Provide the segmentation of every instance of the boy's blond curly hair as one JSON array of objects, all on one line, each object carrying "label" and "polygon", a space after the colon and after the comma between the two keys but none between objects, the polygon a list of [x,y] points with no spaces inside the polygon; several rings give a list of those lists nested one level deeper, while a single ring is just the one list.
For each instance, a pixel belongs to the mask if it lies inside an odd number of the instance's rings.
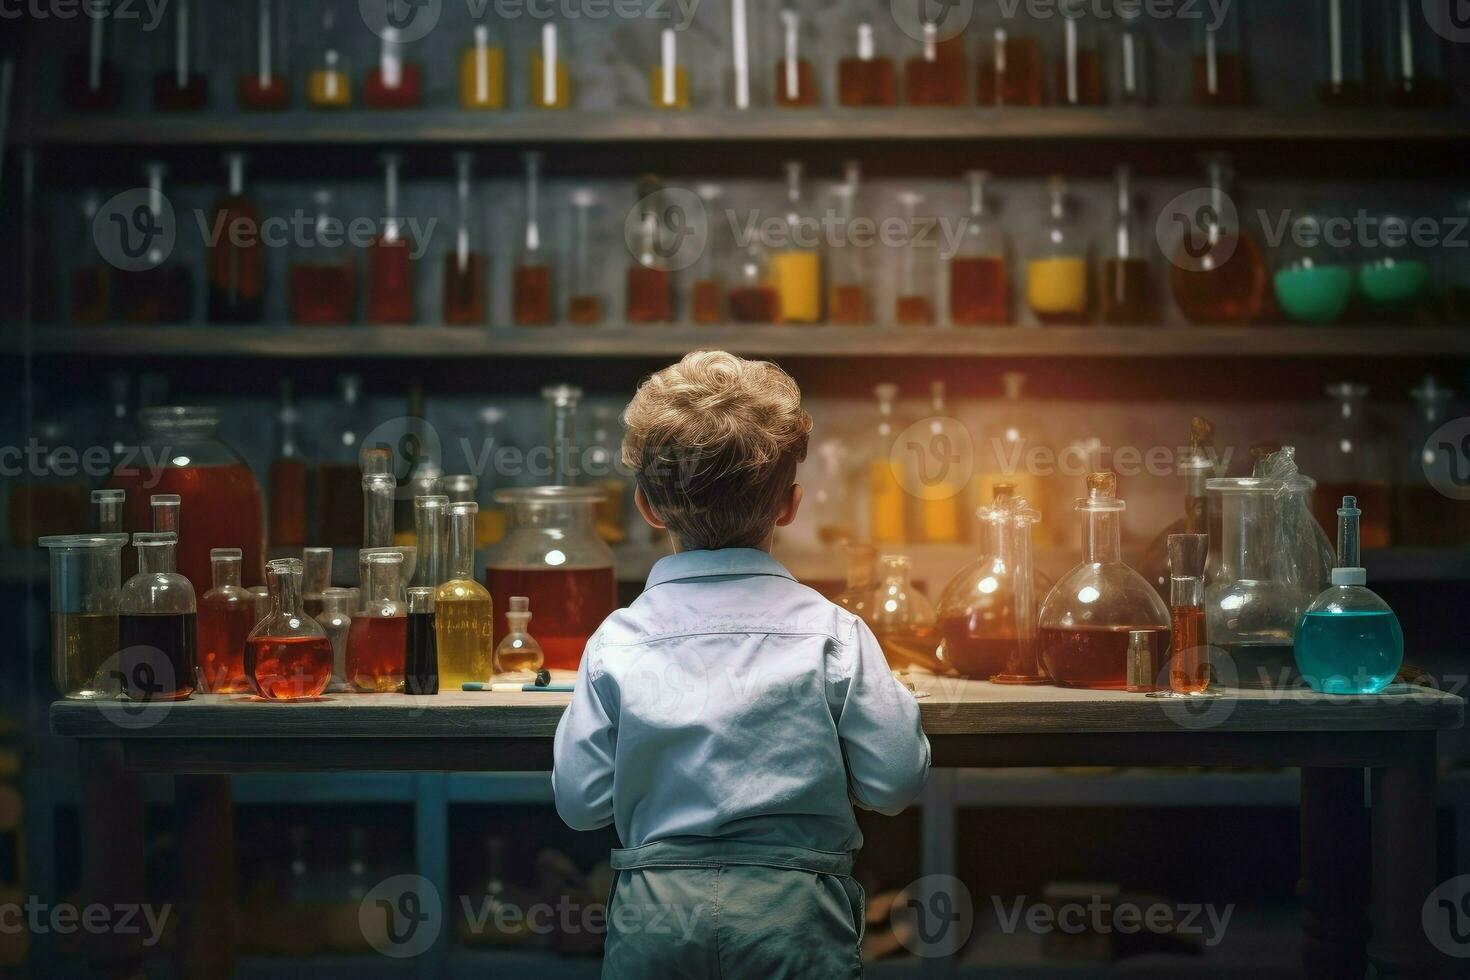
[{"label": "boy's blond curly hair", "polygon": [[812,420],[800,405],[800,390],[792,378],[772,362],[748,361],[723,351],[697,351],[644,380],[622,416],[626,431],[622,449],[623,464],[633,470],[650,505],[687,550],[761,546],[765,542],[794,481],[797,467],[806,456]]}]

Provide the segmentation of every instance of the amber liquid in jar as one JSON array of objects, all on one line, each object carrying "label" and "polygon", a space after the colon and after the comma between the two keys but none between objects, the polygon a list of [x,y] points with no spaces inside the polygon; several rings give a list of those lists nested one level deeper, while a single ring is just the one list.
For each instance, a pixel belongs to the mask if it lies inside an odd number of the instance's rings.
[{"label": "amber liquid in jar", "polygon": [[933,304],[926,296],[901,296],[897,298],[895,311],[897,324],[901,326],[910,326],[929,325],[934,322]]},{"label": "amber liquid in jar", "polygon": [[1206,107],[1242,107],[1246,101],[1246,82],[1244,61],[1239,54],[1226,52],[1215,55],[1213,77],[1210,67],[1210,58],[1202,54],[1195,55],[1193,61],[1193,100],[1196,105]]},{"label": "amber liquid in jar", "polygon": [[[355,691],[366,693],[383,693],[401,690],[403,686],[406,660],[407,615],[389,617],[364,615],[353,617],[347,639],[346,661],[347,681]],[[328,642],[328,658],[327,673],[330,678],[330,643]]]},{"label": "amber liquid in jar", "polygon": [[1253,322],[1259,318],[1264,307],[1269,280],[1268,271],[1259,246],[1252,236],[1226,232],[1220,235],[1211,252],[1230,256],[1209,268],[1199,268],[1205,261],[1186,263],[1177,260],[1170,271],[1175,299],[1185,316],[1196,324],[1240,324]]},{"label": "amber liquid in jar", "polygon": [[1112,325],[1135,325],[1156,323],[1158,312],[1154,299],[1152,278],[1149,263],[1143,259],[1114,259],[1104,259],[1101,270],[1102,280],[1102,322]]},{"label": "amber liquid in jar", "polygon": [[405,325],[414,321],[413,273],[410,244],[404,238],[388,239],[380,238],[369,248],[368,269],[368,289],[366,317],[370,323]]},{"label": "amber liquid in jar", "polygon": [[312,699],[321,696],[331,679],[333,652],[330,639],[324,636],[266,636],[255,637],[246,644],[244,657],[247,669],[261,698],[282,701]]},{"label": "amber liquid in jar", "polygon": [[838,71],[839,89],[839,100],[842,105],[852,107],[891,106],[896,103],[896,82],[894,65],[891,59],[883,58],[863,59],[855,57],[840,59]]},{"label": "amber liquid in jar", "polygon": [[879,631],[875,634],[890,667],[895,670],[903,670],[915,667],[931,670],[940,669],[942,665],[937,654],[940,637],[937,629],[932,626],[918,626],[900,629]]},{"label": "amber liquid in jar", "polygon": [[1169,640],[1168,630],[1145,627],[1118,626],[1108,627],[1042,628],[1038,634],[1038,643],[1047,672],[1058,686],[1099,690],[1127,690],[1127,654],[1131,631],[1140,630],[1152,633],[1152,653],[1155,664],[1161,662]]},{"label": "amber liquid in jar", "polygon": [[1208,689],[1211,678],[1210,653],[1205,641],[1205,610],[1199,606],[1173,606],[1172,611],[1172,629],[1169,671],[1169,684],[1172,691],[1179,694],[1199,694]]},{"label": "amber liquid in jar", "polygon": [[713,280],[698,280],[693,284],[691,298],[691,319],[698,324],[718,324],[724,322],[723,297],[723,288],[720,282]]},{"label": "amber liquid in jar", "polygon": [[551,298],[551,271],[549,266],[541,265],[516,266],[513,277],[513,320],[516,325],[548,325],[552,321]]},{"label": "amber liquid in jar", "polygon": [[906,62],[906,101],[913,106],[959,106],[965,103],[965,65],[963,61],[952,58],[942,58],[931,61],[923,58],[912,58]]},{"label": "amber liquid in jar", "polygon": [[627,303],[626,316],[629,323],[667,323],[673,320],[673,301],[671,275],[667,269],[650,268],[637,263],[629,267],[627,274]]},{"label": "amber liquid in jar", "polygon": [[[534,615],[533,634],[543,649],[546,668],[577,669],[587,640],[617,606],[616,580],[612,568],[546,569],[491,568],[486,571],[486,584],[491,594],[493,609],[509,610],[511,596],[525,596]],[[502,615],[495,623],[494,643],[497,648],[509,629]]]},{"label": "amber liquid in jar", "polygon": [[1019,645],[1014,633],[1013,605],[997,605],[995,620],[984,619],[978,614],[965,614],[941,617],[938,625],[950,664],[965,677],[976,680],[987,680],[994,675],[1006,672],[1009,664],[1018,655]]},{"label": "amber liquid in jar", "polygon": [[474,325],[484,323],[486,318],[485,299],[485,288],[482,257],[475,253],[469,254],[462,265],[457,255],[451,253],[445,257],[443,280],[443,305],[442,316],[445,323],[452,325]]},{"label": "amber liquid in jar", "polygon": [[840,284],[831,286],[829,293],[829,319],[831,323],[841,325],[865,325],[872,321],[866,288],[861,285],[844,285]]},{"label": "amber liquid in jar", "polygon": [[817,107],[818,101],[816,85],[811,65],[806,59],[798,59],[795,64],[793,78],[788,78],[787,59],[779,59],[776,66],[775,104],[780,107],[793,108]]},{"label": "amber liquid in jar", "polygon": [[1002,325],[1010,322],[1009,295],[1009,274],[1006,260],[995,257],[955,257],[950,264],[950,319],[956,325]]},{"label": "amber liquid in jar", "polygon": [[249,691],[251,687],[245,663],[246,640],[257,622],[253,602],[230,601],[230,597],[206,594],[198,600],[197,625],[197,657],[205,693],[240,693]]},{"label": "amber liquid in jar", "polygon": [[354,268],[350,262],[333,264],[294,264],[289,271],[290,306],[293,322],[302,325],[340,325],[349,323],[353,317],[356,301]]},{"label": "amber liquid in jar", "polygon": [[1044,101],[1044,57],[1040,42],[1035,38],[1018,37],[1007,39],[1004,45],[1004,71],[1002,72],[994,56],[993,44],[987,47],[986,56],[981,62],[977,92],[977,101],[979,105],[1034,107],[1041,106]]},{"label": "amber liquid in jar", "polygon": [[769,324],[776,320],[779,310],[779,296],[773,288],[766,286],[758,287],[739,287],[730,290],[728,300],[731,320],[736,323]]}]

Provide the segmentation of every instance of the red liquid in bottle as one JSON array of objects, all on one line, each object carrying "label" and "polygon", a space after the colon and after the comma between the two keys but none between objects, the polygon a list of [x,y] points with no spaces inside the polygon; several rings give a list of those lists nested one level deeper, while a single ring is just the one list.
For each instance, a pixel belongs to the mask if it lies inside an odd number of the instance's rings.
[{"label": "red liquid in bottle", "polygon": [[839,99],[842,105],[852,107],[891,106],[896,103],[896,86],[895,69],[892,60],[885,58],[875,58],[868,60],[851,57],[842,59],[839,63]]},{"label": "red liquid in bottle", "polygon": [[1102,322],[1112,325],[1141,325],[1155,323],[1159,317],[1153,294],[1153,280],[1149,264],[1145,259],[1106,259],[1102,264]]},{"label": "red liquid in bottle", "polygon": [[242,198],[229,198],[222,202],[212,216],[211,226],[218,234],[218,239],[208,250],[207,312],[210,321],[217,323],[251,323],[260,320],[263,301],[264,251],[259,235],[260,214],[252,203]]},{"label": "red liquid in bottle", "polygon": [[866,288],[860,285],[833,285],[829,292],[829,319],[831,323],[839,325],[865,325],[872,321]]},{"label": "red liquid in bottle", "polygon": [[1127,652],[1131,630],[1150,631],[1154,663],[1161,663],[1169,642],[1169,630],[1149,627],[1113,627],[1082,627],[1069,629],[1043,628],[1038,632],[1038,642],[1043,662],[1049,675],[1058,686],[1102,690],[1127,690]]},{"label": "red liquid in bottle", "polygon": [[603,317],[602,302],[599,296],[584,295],[571,297],[568,306],[568,321],[574,325],[589,326],[601,323]]},{"label": "red liquid in bottle", "polygon": [[1055,68],[1055,102],[1060,105],[1085,106],[1100,106],[1106,102],[1100,56],[1096,50],[1078,50],[1076,57],[1076,92],[1071,91],[1068,66],[1065,58],[1058,59]]},{"label": "red liquid in bottle", "polygon": [[306,544],[307,506],[307,467],[304,461],[294,458],[283,458],[272,461],[270,472],[270,504],[269,508],[270,528],[268,539],[272,547],[302,547]]},{"label": "red liquid in bottle", "polygon": [[253,602],[232,601],[228,595],[206,595],[198,600],[197,625],[198,629],[197,658],[203,680],[203,690],[207,693],[243,693],[252,690],[245,662],[246,640],[257,622]]},{"label": "red liquid in bottle", "polygon": [[544,325],[551,323],[551,272],[549,266],[542,265],[516,266],[513,279],[513,320],[516,325]]},{"label": "red liquid in bottle", "polygon": [[627,307],[626,314],[628,323],[667,323],[673,320],[673,304],[671,278],[668,270],[651,268],[638,264],[629,267],[627,275]]},{"label": "red liquid in bottle", "polygon": [[370,323],[404,325],[414,322],[413,270],[410,247],[407,239],[399,238],[391,240],[379,238],[370,246],[368,260],[368,288],[366,318]]},{"label": "red liquid in bottle", "polygon": [[987,55],[981,63],[977,93],[977,104],[1032,107],[1041,106],[1044,100],[1043,86],[1044,58],[1040,42],[1034,38],[1018,37],[1007,39],[1004,44],[1004,71],[1002,72],[994,56],[994,44],[987,45]]},{"label": "red liquid in bottle", "polygon": [[1006,672],[1012,660],[1018,653],[1018,642],[1015,635],[1005,635],[1014,629],[1014,618],[1009,605],[1002,608],[998,606],[992,619],[980,611],[941,618],[937,625],[943,638],[946,656],[952,666],[968,679],[987,680],[994,675]]},{"label": "red liquid in bottle", "polygon": [[133,701],[170,701],[187,699],[196,689],[196,617],[194,613],[182,614],[124,614],[119,617],[119,665],[124,692]]},{"label": "red liquid in bottle", "polygon": [[82,112],[115,110],[120,104],[122,92],[122,77],[112,62],[105,59],[100,63],[97,88],[92,88],[89,70],[89,55],[85,51],[68,62],[63,79],[63,102],[68,110]]},{"label": "red liquid in bottle", "polygon": [[[612,568],[554,569],[501,569],[487,568],[486,583],[495,610],[509,609],[511,596],[528,596],[536,627],[533,634],[545,652],[545,667],[577,670],[587,640],[617,606],[616,580]],[[494,641],[497,646],[508,632],[504,616],[496,616]]]},{"label": "red liquid in bottle", "polygon": [[354,267],[349,261],[335,264],[294,264],[289,271],[291,315],[295,323],[305,325],[341,325],[352,321],[355,304],[355,278]]},{"label": "red liquid in bottle", "polygon": [[1246,83],[1244,62],[1237,53],[1218,53],[1215,57],[1215,72],[1212,86],[1209,58],[1203,54],[1195,55],[1193,62],[1193,100],[1196,105],[1206,107],[1235,107],[1244,105],[1246,101]]},{"label": "red liquid in bottle", "polygon": [[1004,259],[992,257],[956,257],[950,262],[950,320],[957,325],[1003,325],[1010,323],[1008,267]]},{"label": "red liquid in bottle", "polygon": [[1208,688],[1211,678],[1209,649],[1205,641],[1205,610],[1198,606],[1174,606],[1171,611],[1172,625],[1169,672],[1169,689],[1180,694],[1195,694],[1204,692]]},{"label": "red liquid in bottle", "polygon": [[483,324],[486,318],[485,301],[485,288],[482,256],[471,252],[462,266],[454,252],[445,256],[443,292],[443,320],[448,325],[474,325]]},{"label": "red liquid in bottle", "polygon": [[257,110],[279,110],[288,107],[290,102],[290,91],[288,81],[280,75],[272,75],[264,78],[258,73],[250,73],[240,76],[237,93],[239,104],[245,108]]},{"label": "red liquid in bottle", "polygon": [[963,61],[943,58],[931,61],[921,58],[909,59],[906,65],[906,101],[913,106],[959,106],[965,103],[965,65]]},{"label": "red liquid in bottle", "polygon": [[898,325],[903,326],[929,325],[934,322],[933,305],[927,297],[919,296],[899,296],[896,302],[896,321]]},{"label": "red liquid in bottle", "polygon": [[244,663],[260,696],[267,699],[285,701],[319,697],[330,682],[333,654],[330,640],[323,636],[299,636],[283,637],[261,636],[249,641],[245,646]]},{"label": "red liquid in bottle", "polygon": [[[1176,260],[1170,272],[1175,299],[1184,314],[1191,322],[1205,324],[1242,324],[1254,322],[1262,315],[1269,285],[1269,274],[1259,246],[1252,236],[1223,232],[1208,252],[1198,260]],[[1213,262],[1211,254],[1229,257]]]},{"label": "red liquid in bottle", "polygon": [[381,68],[376,68],[369,72],[364,85],[363,100],[366,105],[377,108],[413,108],[420,105],[422,96],[422,73],[417,65],[405,63],[401,65],[397,86],[388,84]]},{"label": "red liquid in bottle", "polygon": [[776,320],[779,307],[779,298],[775,290],[768,286],[735,288],[730,290],[728,300],[731,320],[736,323],[770,324]]},{"label": "red liquid in bottle", "polygon": [[723,297],[723,290],[720,282],[713,280],[697,280],[692,286],[691,309],[691,319],[697,324],[718,324],[724,322]]},{"label": "red liquid in bottle", "polygon": [[779,59],[776,66],[775,104],[780,107],[795,108],[815,107],[818,103],[818,99],[815,81],[810,63],[804,59],[796,60],[794,76],[795,85],[792,89],[788,76],[786,59]]},{"label": "red liquid in bottle", "polygon": [[192,111],[204,108],[208,101],[208,78],[202,74],[196,73],[188,75],[183,85],[179,84],[175,71],[167,71],[156,74],[153,81],[154,104],[159,111]]},{"label": "red liquid in bottle", "polygon": [[182,525],[177,551],[177,571],[188,579],[200,596],[213,585],[210,549],[239,547],[242,552],[242,582],[246,587],[263,582],[265,515],[261,489],[245,465],[167,467],[158,472],[157,481],[147,465],[135,463],[131,474],[113,473],[106,486],[126,491],[126,527],[147,528],[152,526],[150,494],[177,494],[181,497]]},{"label": "red liquid in bottle", "polygon": [[[378,693],[402,690],[406,661],[407,615],[384,617],[363,615],[352,619],[347,638],[346,661],[347,682],[358,692]],[[330,645],[328,641],[327,673],[330,674]]]}]

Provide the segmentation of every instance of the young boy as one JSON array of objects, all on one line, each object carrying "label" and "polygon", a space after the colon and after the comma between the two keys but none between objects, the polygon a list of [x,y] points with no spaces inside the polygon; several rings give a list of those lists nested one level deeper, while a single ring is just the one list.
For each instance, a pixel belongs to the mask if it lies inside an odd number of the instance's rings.
[{"label": "young boy", "polygon": [[613,824],[626,848],[614,851],[603,978],[687,977],[828,978],[861,976],[863,891],[851,877],[852,857],[862,843],[852,806],[895,815],[919,794],[931,759],[914,696],[892,676],[876,640],[864,622],[799,583],[769,553],[775,528],[794,522],[803,492],[794,481],[813,426],[793,379],[772,363],[746,361],[725,352],[696,352],[644,381],[626,411],[623,460],[637,475],[636,505],[651,527],[669,530],[677,553],[656,563],[644,592],[632,605],[611,615],[587,644],[572,702],[556,732],[553,783],[558,813],[570,827],[586,831]]}]

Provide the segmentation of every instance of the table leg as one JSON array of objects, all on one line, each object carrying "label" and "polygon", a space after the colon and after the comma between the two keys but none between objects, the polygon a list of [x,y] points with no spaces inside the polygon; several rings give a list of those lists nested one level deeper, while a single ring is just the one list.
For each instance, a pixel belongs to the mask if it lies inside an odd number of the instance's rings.
[{"label": "table leg", "polygon": [[[137,911],[146,898],[144,862],[145,813],[141,777],[124,771],[122,744],[116,740],[82,739],[78,744],[82,870],[81,895],[83,909],[98,905],[111,909],[126,908]],[[88,961],[101,976],[122,978],[140,976],[146,953],[140,933],[86,931],[84,941]]]},{"label": "table leg", "polygon": [[1364,770],[1355,768],[1304,768],[1301,773],[1300,819],[1301,873],[1299,885],[1303,938],[1303,970],[1307,977],[1339,978],[1364,976],[1367,962],[1366,942],[1369,933],[1368,904],[1370,879],[1368,814],[1364,804]]},{"label": "table leg", "polygon": [[228,978],[233,970],[236,938],[233,929],[236,913],[233,811],[230,777],[217,775],[183,775],[175,777],[175,808],[179,822],[178,901],[178,928],[175,955],[177,975],[192,978]]},{"label": "table leg", "polygon": [[1434,973],[1434,956],[1421,920],[1422,907],[1437,884],[1436,779],[1435,735],[1431,732],[1414,737],[1409,760],[1403,764],[1373,770],[1372,846],[1373,858],[1373,936],[1368,953],[1379,977],[1424,977]]}]

